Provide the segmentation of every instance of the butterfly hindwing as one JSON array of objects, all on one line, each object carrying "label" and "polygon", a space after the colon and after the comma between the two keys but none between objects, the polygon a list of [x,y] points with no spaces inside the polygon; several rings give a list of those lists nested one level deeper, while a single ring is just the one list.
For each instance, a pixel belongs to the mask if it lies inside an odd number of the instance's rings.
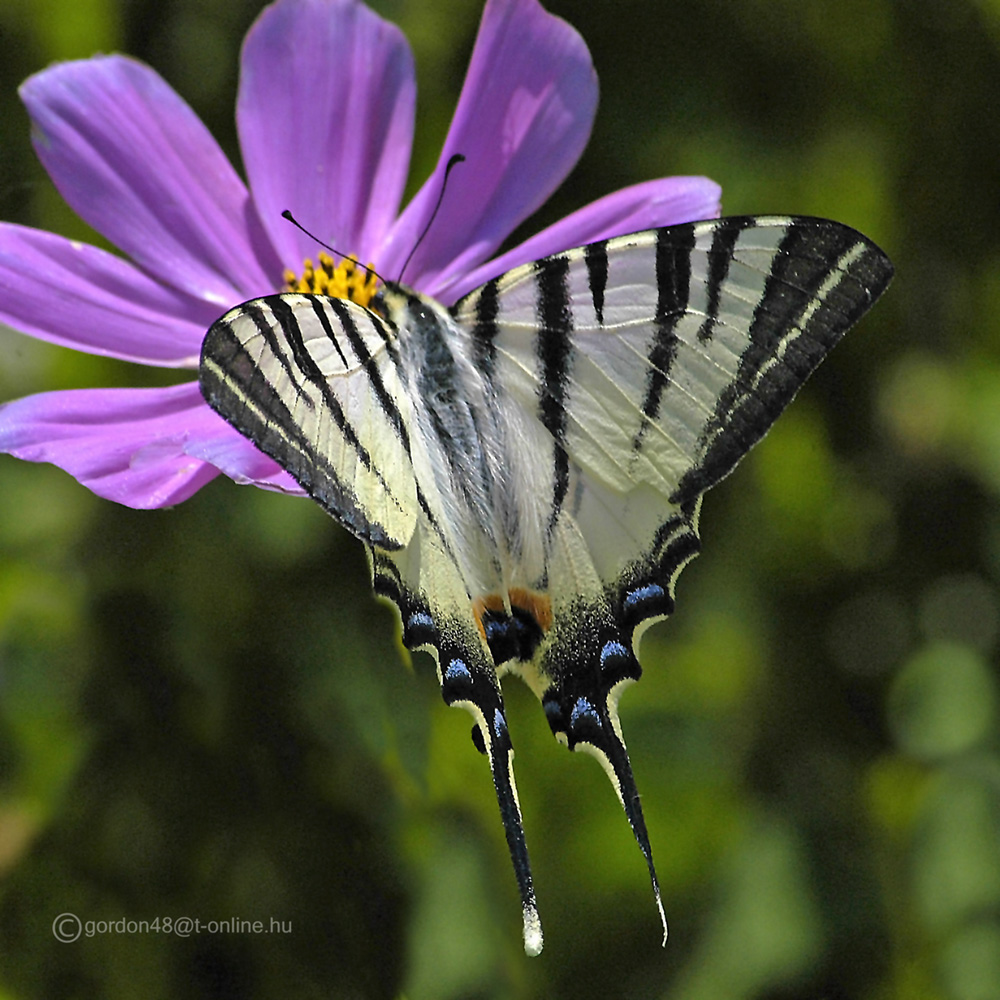
[{"label": "butterfly hindwing", "polygon": [[[542,936],[513,769],[513,753],[497,671],[484,635],[479,633],[469,612],[469,600],[464,583],[454,563],[440,547],[440,539],[432,531],[419,545],[391,553],[374,547],[367,549],[375,593],[395,605],[401,617],[404,644],[411,650],[424,650],[433,656],[444,701],[450,706],[465,708],[473,716],[476,745],[488,759],[509,850],[522,899],[524,945],[528,954],[538,954],[542,948]],[[425,525],[418,525],[417,533],[427,530]],[[416,588],[406,581],[418,581]]]},{"label": "butterfly hindwing", "polygon": [[448,309],[400,285],[386,282],[369,309],[337,299],[297,294],[271,296],[237,307],[211,327],[202,352],[201,385],[208,402],[368,545],[375,591],[399,608],[405,645],[434,655],[444,700],[472,712],[477,745],[487,756],[523,903],[525,948],[537,954],[542,942],[512,767],[513,755],[498,678],[516,672],[536,691],[557,740],[595,755],[609,775],[649,868],[658,907],[663,914],[652,855],[618,715],[620,692],[640,676],[639,641],[646,626],[672,613],[677,574],[699,551],[698,521],[702,494],[727,474],[763,435],[829,350],[885,289],[893,271],[887,257],[865,237],[840,224],[805,218],[749,217],[712,220],[638,233],[559,253],[498,276]]}]

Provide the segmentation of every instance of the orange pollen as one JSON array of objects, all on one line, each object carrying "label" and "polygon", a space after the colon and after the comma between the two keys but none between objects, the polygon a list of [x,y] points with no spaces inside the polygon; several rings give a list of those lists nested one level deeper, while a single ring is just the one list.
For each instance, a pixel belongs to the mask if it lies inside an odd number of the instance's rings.
[{"label": "orange pollen", "polygon": [[284,272],[284,291],[308,294],[317,294],[349,300],[367,308],[376,291],[377,280],[373,270],[359,265],[356,257],[346,257],[337,266],[326,252],[319,252],[316,267],[310,258],[305,259],[301,278],[287,268]]}]

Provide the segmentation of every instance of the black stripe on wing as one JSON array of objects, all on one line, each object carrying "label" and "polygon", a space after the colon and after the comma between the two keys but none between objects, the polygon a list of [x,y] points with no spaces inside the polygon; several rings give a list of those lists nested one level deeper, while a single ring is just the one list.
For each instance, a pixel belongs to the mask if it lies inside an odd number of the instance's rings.
[{"label": "black stripe on wing", "polygon": [[736,375],[718,399],[700,440],[700,454],[669,499],[679,505],[704,492],[731,472],[743,455],[761,439],[822,359],[885,290],[894,270],[886,255],[868,239],[846,226],[820,219],[797,218],[789,221],[749,327],[747,345],[741,356]]},{"label": "black stripe on wing", "polygon": [[727,278],[735,247],[740,235],[754,224],[754,217],[732,217],[719,219],[714,228],[712,243],[709,253],[707,290],[708,301],[705,318],[698,332],[698,340],[703,343],[711,339],[719,312],[722,288]]},{"label": "black stripe on wing", "polygon": [[658,417],[663,394],[670,382],[670,371],[676,356],[679,342],[675,329],[676,324],[686,311],[690,294],[691,254],[695,241],[695,229],[691,224],[658,230],[655,253],[655,273],[657,288],[657,302],[654,324],[655,332],[647,360],[646,386],[641,408],[643,419],[633,441],[633,450],[638,451],[647,426]]},{"label": "black stripe on wing", "polygon": [[[386,388],[360,333],[354,318],[345,300],[331,297],[323,300],[315,300],[315,311],[328,337],[337,347],[338,352],[343,356],[337,343],[337,336],[322,305],[327,306],[334,311],[351,346],[362,365],[381,408],[387,416],[400,439],[407,456],[411,456],[411,446],[408,432],[397,404]],[[398,367],[398,356],[388,331],[376,315],[372,313],[369,318],[389,351],[394,364]]]},{"label": "black stripe on wing", "polygon": [[496,354],[495,340],[498,334],[499,296],[499,281],[495,278],[488,282],[478,291],[475,309],[475,318],[472,330],[472,349],[474,353],[473,361],[477,369],[483,372],[488,381],[492,381],[494,375]]},{"label": "black stripe on wing", "polygon": [[554,439],[553,457],[554,463],[553,495],[550,526],[555,523],[566,495],[569,483],[569,463],[565,445],[565,435],[567,418],[566,407],[572,359],[573,316],[568,287],[569,261],[565,255],[556,255],[536,261],[534,275],[537,286],[536,308],[538,327],[536,350],[540,367],[539,402],[539,418]]},{"label": "black stripe on wing", "polygon": [[607,246],[608,240],[603,240],[587,245],[584,249],[584,256],[588,277],[588,286],[591,294],[593,306],[598,323],[604,325],[604,304],[609,272],[609,263]]}]

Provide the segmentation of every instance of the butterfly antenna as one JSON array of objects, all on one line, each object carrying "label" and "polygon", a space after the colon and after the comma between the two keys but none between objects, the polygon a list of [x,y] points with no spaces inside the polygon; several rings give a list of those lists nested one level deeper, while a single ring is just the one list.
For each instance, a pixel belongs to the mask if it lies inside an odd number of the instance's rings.
[{"label": "butterfly antenna", "polygon": [[[345,259],[352,259],[350,255],[340,251],[321,240],[296,220],[290,210],[286,209],[281,212],[281,216],[292,224],[319,245],[332,253]],[[358,261],[357,266],[361,267],[374,276],[385,285],[387,282],[374,268],[367,264],[363,264]]]},{"label": "butterfly antenna", "polygon": [[427,235],[441,207],[449,176],[453,168],[458,164],[465,161],[466,157],[462,154],[456,153],[450,157],[445,168],[444,176],[436,204],[426,225],[410,252],[400,272],[399,278],[400,282],[416,251]]}]

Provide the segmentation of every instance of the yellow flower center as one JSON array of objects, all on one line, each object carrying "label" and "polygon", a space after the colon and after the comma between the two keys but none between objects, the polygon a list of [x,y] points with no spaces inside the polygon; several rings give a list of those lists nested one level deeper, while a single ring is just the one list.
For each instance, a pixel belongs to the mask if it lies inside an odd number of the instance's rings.
[{"label": "yellow flower center", "polygon": [[310,258],[304,260],[302,277],[298,277],[290,270],[286,269],[283,275],[285,282],[284,291],[325,295],[350,300],[366,308],[375,294],[377,282],[374,272],[358,264],[357,257],[344,258],[337,266],[328,254],[320,251],[315,268]]}]

